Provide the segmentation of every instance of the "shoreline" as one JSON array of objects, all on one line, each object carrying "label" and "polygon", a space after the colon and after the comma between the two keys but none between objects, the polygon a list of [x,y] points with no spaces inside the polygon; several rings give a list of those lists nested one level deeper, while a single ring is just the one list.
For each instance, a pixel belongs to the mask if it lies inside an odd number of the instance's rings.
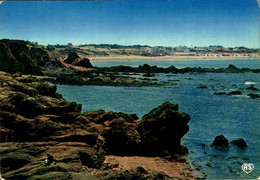
[{"label": "shoreline", "polygon": [[101,56],[97,56],[95,57],[87,57],[91,60],[89,61],[101,61],[126,60],[193,60],[197,59],[206,60],[217,60],[236,59],[260,59],[260,56],[254,56],[256,57],[248,56],[235,56],[237,57],[231,56],[222,56],[218,57],[214,56]]}]

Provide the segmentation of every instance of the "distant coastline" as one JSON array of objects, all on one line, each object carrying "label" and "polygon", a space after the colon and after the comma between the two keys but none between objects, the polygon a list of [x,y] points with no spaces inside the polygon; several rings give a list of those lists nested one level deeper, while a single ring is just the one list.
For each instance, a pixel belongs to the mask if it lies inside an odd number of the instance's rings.
[{"label": "distant coastline", "polygon": [[258,59],[259,58],[260,60],[260,56],[222,56],[139,56],[131,55],[129,56],[101,56],[87,57],[91,60],[89,61],[102,61],[119,60],[169,60],[186,59],[184,60],[193,59],[225,59],[245,59],[243,58],[250,59],[254,59],[254,58]]}]

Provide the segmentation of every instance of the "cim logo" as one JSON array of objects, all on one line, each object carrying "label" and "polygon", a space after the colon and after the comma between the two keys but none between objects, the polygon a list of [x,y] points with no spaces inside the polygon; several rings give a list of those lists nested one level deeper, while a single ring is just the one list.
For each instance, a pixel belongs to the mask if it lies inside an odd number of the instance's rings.
[{"label": "cim logo", "polygon": [[242,170],[246,173],[248,174],[253,171],[254,167],[255,166],[251,163],[245,163],[243,164],[242,165]]}]

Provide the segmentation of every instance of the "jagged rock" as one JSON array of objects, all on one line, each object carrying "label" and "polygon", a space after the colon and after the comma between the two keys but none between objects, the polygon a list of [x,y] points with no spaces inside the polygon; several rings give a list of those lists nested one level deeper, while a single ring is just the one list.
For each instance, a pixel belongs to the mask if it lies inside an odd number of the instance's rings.
[{"label": "jagged rock", "polygon": [[171,102],[167,102],[154,109],[149,113],[145,115],[140,122],[138,130],[141,136],[142,142],[142,147],[143,151],[149,155],[159,154],[166,149],[171,155],[181,152],[181,148],[180,143],[182,137],[188,132],[189,128],[187,124],[191,118],[188,114],[178,111],[178,105],[170,103]]},{"label": "jagged rock", "polygon": [[247,145],[245,141],[243,141],[245,140],[241,138],[239,139],[238,139],[231,141],[231,143],[239,147],[247,147]]},{"label": "jagged rock", "polygon": [[65,63],[77,66],[79,66],[87,68],[91,68],[93,67],[88,58],[86,58],[82,59],[77,53],[78,52],[73,51],[68,54],[68,58],[64,61]]},{"label": "jagged rock", "polygon": [[216,136],[212,144],[214,146],[221,147],[225,147],[229,146],[229,142],[228,141],[223,135],[218,135],[220,136]]}]

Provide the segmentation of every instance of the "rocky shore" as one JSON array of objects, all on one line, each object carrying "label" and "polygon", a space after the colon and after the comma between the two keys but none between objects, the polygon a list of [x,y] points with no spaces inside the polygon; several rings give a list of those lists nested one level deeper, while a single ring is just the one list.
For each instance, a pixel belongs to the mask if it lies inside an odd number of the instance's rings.
[{"label": "rocky shore", "polygon": [[[170,83],[156,81],[158,80],[146,78],[161,73],[172,73],[170,74],[185,73],[259,73],[260,69],[239,68],[233,65],[230,65],[226,68],[208,68],[194,67],[192,68],[188,67],[179,69],[173,66],[166,68],[151,66],[147,64],[141,65],[138,67],[123,66],[107,67],[93,67],[89,59],[80,57],[75,51],[70,51],[66,59],[52,46],[47,46],[47,47],[34,44],[20,40],[12,40],[4,39],[0,41],[0,56],[1,62],[0,67],[0,71],[4,71],[10,73],[19,73],[23,74],[47,76],[52,77],[50,81],[55,84],[86,85],[124,86],[132,86],[136,87],[151,86],[166,86]],[[137,78],[136,75],[139,76],[145,78]]]},{"label": "rocky shore", "polygon": [[[9,74],[1,71],[0,75],[1,91],[0,101],[1,117],[1,145],[1,174],[3,178],[8,179],[104,179],[193,179],[190,167],[184,162],[177,162],[176,159],[180,159],[181,155],[188,153],[188,149],[180,144],[183,136],[188,132],[189,128],[187,124],[190,119],[190,115],[178,111],[178,105],[167,102],[156,108],[141,118],[139,118],[134,114],[127,114],[119,112],[106,112],[102,110],[81,113],[81,105],[74,102],[68,102],[61,95],[56,93],[56,86],[51,86],[47,83],[30,76],[22,76],[18,74]],[[44,166],[44,162],[47,152],[51,152],[57,161],[57,165]],[[131,161],[140,161],[137,167],[126,163],[123,157],[127,158]],[[165,168],[158,168],[164,166],[165,164]],[[151,163],[145,164],[146,161]]]}]

